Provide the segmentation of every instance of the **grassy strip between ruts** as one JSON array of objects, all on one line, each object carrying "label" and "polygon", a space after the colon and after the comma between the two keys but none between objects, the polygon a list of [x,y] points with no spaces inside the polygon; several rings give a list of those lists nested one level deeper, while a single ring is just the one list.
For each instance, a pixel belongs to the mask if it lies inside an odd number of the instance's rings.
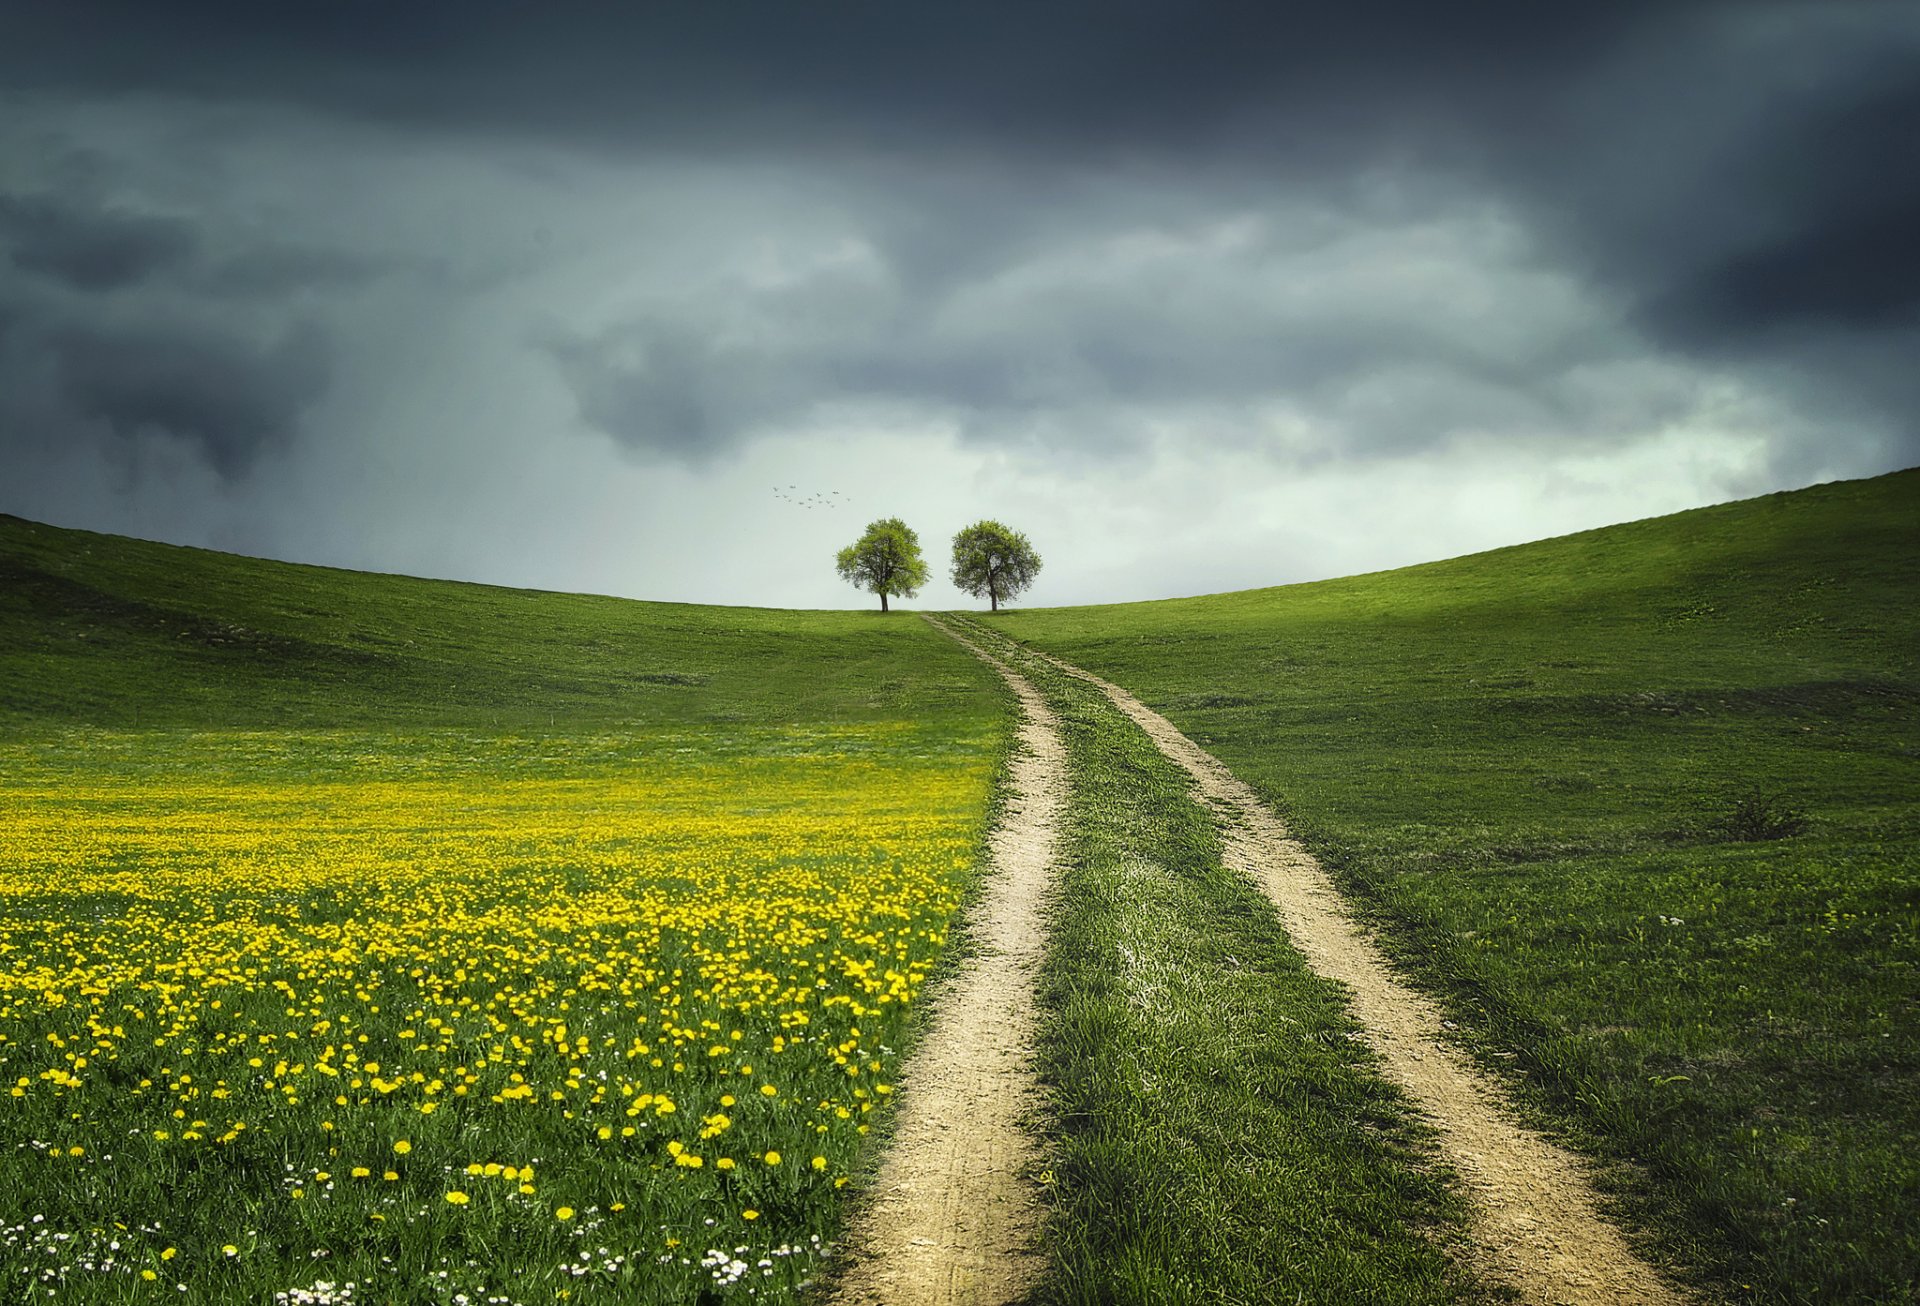
[{"label": "grassy strip between ruts", "polygon": [[1185,601],[1002,614],[994,625],[1126,686],[1225,762],[1278,809],[1381,930],[1384,945],[1449,1006],[1462,1031],[1548,1126],[1609,1165],[1601,1178],[1716,1297],[1774,1302],[1914,1302],[1920,1288],[1920,975],[1920,471],[1723,506],[1379,575]]},{"label": "grassy strip between ruts", "polygon": [[1057,1104],[1049,1239],[1054,1268],[1039,1297],[1049,1303],[1449,1302],[1474,1298],[1477,1290],[1443,1250],[1465,1215],[1398,1093],[1380,1079],[1334,984],[1315,976],[1289,944],[1271,908],[1247,880],[1221,867],[1214,820],[1190,796],[1187,781],[1142,733],[1088,687],[1025,657],[1020,668],[1043,687],[1066,733],[1074,776],[1065,872],[1050,918],[1052,938],[1042,979],[1041,1068]]}]

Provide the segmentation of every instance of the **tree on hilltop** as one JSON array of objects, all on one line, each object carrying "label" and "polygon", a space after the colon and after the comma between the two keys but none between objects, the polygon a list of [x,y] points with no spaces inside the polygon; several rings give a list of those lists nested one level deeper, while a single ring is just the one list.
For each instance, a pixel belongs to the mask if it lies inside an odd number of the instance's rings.
[{"label": "tree on hilltop", "polygon": [[912,598],[927,580],[927,568],[922,556],[916,533],[896,517],[873,521],[859,540],[839,552],[836,558],[836,570],[842,578],[859,587],[879,595],[883,612],[887,612],[889,595]]},{"label": "tree on hilltop", "polygon": [[1010,599],[1031,585],[1041,568],[1041,559],[1026,536],[996,521],[984,520],[962,530],[954,538],[951,580],[959,589],[975,597],[988,596],[996,613],[1002,599]]}]

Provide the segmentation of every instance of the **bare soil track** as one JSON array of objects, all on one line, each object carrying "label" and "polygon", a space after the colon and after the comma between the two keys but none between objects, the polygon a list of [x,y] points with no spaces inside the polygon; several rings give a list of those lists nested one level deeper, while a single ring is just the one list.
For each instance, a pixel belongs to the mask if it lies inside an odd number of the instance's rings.
[{"label": "bare soil track", "polygon": [[[939,993],[932,1026],[902,1075],[896,1132],[868,1203],[852,1220],[836,1300],[860,1306],[1009,1306],[1031,1293],[1045,1265],[1037,1242],[1044,1215],[1033,1176],[1042,1156],[1030,1126],[1042,1100],[1031,1067],[1035,1033],[1034,983],[1043,948],[1042,906],[1063,825],[1068,779],[1065,746],[1043,696],[1007,662],[943,621],[932,622],[997,669],[1020,698],[1025,715],[1001,819],[991,835],[982,892],[970,918],[972,953]],[[1098,688],[1194,780],[1196,798],[1222,818],[1225,865],[1251,876],[1274,904],[1294,943],[1316,971],[1347,986],[1353,1011],[1388,1074],[1423,1111],[1477,1206],[1473,1240],[1482,1274],[1542,1306],[1678,1306],[1688,1300],[1632,1249],[1601,1211],[1586,1169],[1577,1158],[1520,1123],[1498,1085],[1443,1038],[1440,1009],[1396,978],[1320,866],[1250,789],[1167,721],[1116,685],[1047,655],[1035,655]]]},{"label": "bare soil track", "polygon": [[969,918],[970,956],[938,994],[931,1026],[901,1075],[894,1135],[866,1207],[856,1213],[845,1241],[837,1301],[864,1306],[1005,1306],[1028,1296],[1046,1263],[1037,1243],[1044,1215],[1035,1179],[1042,1153],[1030,1126],[1042,1102],[1034,1072],[1035,980],[1042,953],[1042,901],[1052,874],[1067,790],[1066,752],[1055,719],[1033,685],[949,627],[933,622],[996,668],[1020,698],[1024,716],[1001,817],[991,834],[982,890]]},{"label": "bare soil track", "polygon": [[1435,1126],[1445,1158],[1460,1173],[1478,1209],[1474,1235],[1483,1274],[1513,1287],[1527,1303],[1582,1306],[1658,1306],[1687,1300],[1638,1254],[1601,1212],[1585,1167],[1576,1157],[1519,1123],[1496,1083],[1443,1039],[1439,1008],[1395,977],[1324,871],[1250,788],[1168,722],[1115,684],[1041,653],[1058,668],[1097,687],[1149,735],[1164,754],[1192,775],[1199,798],[1223,820],[1224,863],[1251,876],[1275,905],[1292,941],[1318,973],[1341,981],[1349,990],[1352,1009],[1389,1074]]}]

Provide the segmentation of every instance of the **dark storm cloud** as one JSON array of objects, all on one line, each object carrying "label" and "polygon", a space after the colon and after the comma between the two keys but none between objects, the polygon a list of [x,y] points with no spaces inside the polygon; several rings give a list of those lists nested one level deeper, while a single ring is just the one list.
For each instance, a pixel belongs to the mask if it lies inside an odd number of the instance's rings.
[{"label": "dark storm cloud", "polygon": [[296,439],[304,415],[329,388],[333,351],[322,327],[291,309],[289,300],[305,292],[359,286],[397,267],[394,260],[301,244],[267,231],[223,231],[217,216],[144,212],[100,198],[111,186],[111,169],[93,157],[82,167],[54,167],[69,183],[66,189],[0,195],[0,446],[44,462],[54,446],[92,445],[124,455],[154,441],[174,443],[230,482],[247,474],[263,451]]},{"label": "dark storm cloud", "polygon": [[404,266],[394,259],[256,237],[245,244],[216,250],[216,242],[206,239],[193,221],[177,216],[135,213],[95,201],[44,194],[0,194],[0,244],[13,268],[86,293],[127,290],[160,278],[187,288],[221,296],[274,297],[309,288],[360,284]]},{"label": "dark storm cloud", "polygon": [[311,324],[292,329],[272,344],[258,344],[213,331],[182,331],[173,327],[109,330],[71,328],[49,341],[58,391],[70,413],[102,424],[126,442],[158,437],[180,440],[196,449],[221,476],[231,480],[244,474],[265,448],[290,439],[303,412],[325,391],[330,357],[325,338]]},{"label": "dark storm cloud", "polygon": [[[1289,279],[1380,257],[1329,238],[1324,252],[1254,247],[1018,281],[1019,272],[1062,262],[1076,246],[1132,230],[1183,230],[1207,211],[1260,212],[1312,193],[1342,227],[1452,220],[1480,197],[1518,216],[1543,262],[1565,269],[1655,347],[1750,373],[1816,411],[1837,401],[1901,429],[1920,454],[1911,368],[1900,361],[1920,289],[1920,264],[1902,244],[1919,208],[1920,6],[1659,0],[1587,5],[1402,1],[1306,6],[1119,0],[1064,4],[516,4],[495,0],[397,4],[76,3],[16,11],[0,41],[0,75],[14,86],[67,95],[148,91],[212,102],[276,102],[408,132],[579,147],[628,162],[778,160],[852,196],[849,225],[872,244],[874,265],[777,292],[718,286],[714,303],[663,300],[592,328],[549,331],[544,343],[588,421],[626,444],[696,463],[739,446],[761,427],[837,401],[917,402],[950,412],[975,439],[1013,438],[1023,423],[1077,410],[1094,420],[1055,428],[1094,447],[1115,440],[1115,409],[1294,402],[1326,424],[1325,442],[1356,451],[1429,447],[1451,430],[1585,429],[1595,408],[1659,410],[1651,398],[1598,399],[1583,372],[1631,352],[1602,330],[1583,340],[1562,324],[1532,336],[1454,317],[1454,305],[1361,280],[1351,295],[1287,308]],[[206,255],[200,274],[273,295],[330,269]],[[1135,176],[1102,209],[1069,180],[1104,171]],[[1489,318],[1532,312],[1525,293],[1503,283]],[[179,268],[129,256],[127,285]],[[1386,208],[1374,183],[1402,178]]]},{"label": "dark storm cloud", "polygon": [[0,242],[5,244],[11,264],[17,269],[50,277],[75,289],[92,292],[127,287],[192,258],[198,245],[190,225],[176,219],[111,211],[91,211],[40,196],[0,196]]},{"label": "dark storm cloud", "polygon": [[1801,119],[1783,125],[1767,157],[1754,161],[1752,175],[1734,179],[1744,201],[1768,216],[1772,231],[1710,264],[1668,294],[1651,299],[1647,319],[1663,333],[1707,347],[1766,335],[1783,326],[1829,325],[1854,330],[1920,325],[1920,149],[1920,82],[1907,85],[1865,88],[1857,102],[1820,106]]},{"label": "dark storm cloud", "polygon": [[[9,73],[20,84],[121,90],[131,87],[294,100],[375,118],[525,128],[610,140],[705,145],[745,136],[755,142],[824,133],[879,142],[975,141],[996,149],[1183,148],[1245,120],[1273,142],[1312,152],[1346,126],[1432,118],[1435,104],[1482,116],[1591,62],[1643,21],[1722,5],[1678,0],[1619,0],[1609,5],[1553,6],[1518,0],[1441,7],[1412,0],[1308,6],[1120,0],[1075,3],[908,5],[870,0],[817,5],[766,3],[638,5],[577,0],[529,10],[508,0],[383,3],[103,3],[80,0],[16,16]],[[1277,111],[1311,106],[1311,117],[1287,122]]]},{"label": "dark storm cloud", "polygon": [[331,348],[319,327],[311,322],[241,333],[178,293],[154,298],[138,280],[79,286],[65,276],[56,279],[68,292],[0,282],[0,453],[45,458],[53,445],[89,445],[126,452],[153,441],[177,443],[229,481],[245,476],[263,451],[295,439],[302,415],[325,393],[330,375]]}]

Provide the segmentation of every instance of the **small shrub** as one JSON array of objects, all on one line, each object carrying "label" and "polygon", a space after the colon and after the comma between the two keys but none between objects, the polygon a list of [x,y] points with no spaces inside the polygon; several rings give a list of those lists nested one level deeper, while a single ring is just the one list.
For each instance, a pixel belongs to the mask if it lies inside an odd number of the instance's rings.
[{"label": "small shrub", "polygon": [[1730,810],[1716,823],[1719,831],[1727,840],[1739,842],[1758,842],[1782,839],[1803,833],[1810,826],[1810,819],[1804,810],[1791,805],[1781,795],[1771,794],[1754,788],[1736,798]]}]

